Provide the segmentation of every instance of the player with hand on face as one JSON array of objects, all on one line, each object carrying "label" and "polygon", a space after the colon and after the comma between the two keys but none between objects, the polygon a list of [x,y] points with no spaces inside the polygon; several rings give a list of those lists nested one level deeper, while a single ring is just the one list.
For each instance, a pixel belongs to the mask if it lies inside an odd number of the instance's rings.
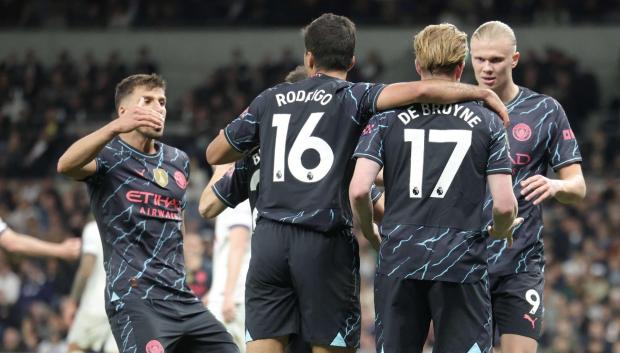
[{"label": "player with hand on face", "polygon": [[231,336],[187,286],[183,252],[183,214],[186,203],[186,190],[190,173],[188,156],[183,151],[158,141],[163,135],[166,116],[166,100],[165,83],[159,75],[140,75],[128,76],[117,85],[115,95],[118,118],[74,143],[61,157],[58,163],[58,171],[77,180],[86,181],[91,199],[91,207],[102,239],[106,277],[105,300],[107,313],[119,350],[124,352],[239,352]]},{"label": "player with hand on face", "polygon": [[[500,336],[502,353],[535,353],[541,335],[543,311],[544,265],[542,202],[551,198],[567,204],[579,202],[585,197],[586,187],[581,168],[581,156],[577,141],[562,106],[553,98],[518,85],[513,81],[512,70],[517,66],[520,56],[517,50],[515,34],[509,26],[499,21],[492,21],[483,24],[472,34],[471,45],[472,63],[479,86],[493,89],[507,106],[511,121],[507,136],[511,146],[510,153],[513,164],[513,189],[519,204],[519,214],[525,218],[524,223],[513,233],[514,243],[510,244],[501,240],[492,240],[489,245],[490,253],[488,257],[494,324]],[[487,197],[485,204],[486,219],[490,221],[491,198]],[[557,173],[557,180],[546,176],[549,166]]]},{"label": "player with hand on face", "polygon": [[[380,248],[375,280],[376,342],[377,352],[422,352],[432,319],[436,342],[432,352],[488,352],[491,348],[491,305],[488,290],[486,255],[486,237],[482,230],[482,207],[485,189],[488,183],[494,202],[492,227],[496,237],[505,238],[523,219],[516,219],[517,203],[511,191],[511,168],[504,128],[498,116],[473,100],[452,104],[420,104],[408,105],[374,115],[364,130],[354,154],[357,160],[349,191],[354,218],[367,238]],[[467,55],[467,35],[451,24],[429,25],[414,37],[416,70],[423,80],[440,79],[455,82],[460,80]],[[372,212],[368,190],[382,168],[386,196],[385,215],[380,229],[381,239],[377,238],[372,227]]]}]

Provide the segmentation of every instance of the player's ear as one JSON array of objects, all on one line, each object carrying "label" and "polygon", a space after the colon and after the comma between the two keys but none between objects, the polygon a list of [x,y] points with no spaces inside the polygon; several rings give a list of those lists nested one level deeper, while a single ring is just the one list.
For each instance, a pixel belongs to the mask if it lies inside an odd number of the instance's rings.
[{"label": "player's ear", "polygon": [[455,69],[455,77],[456,81],[460,81],[461,78],[464,71],[465,66],[465,62],[464,61],[458,64],[457,65]]},{"label": "player's ear", "polygon": [[512,56],[512,62],[511,67],[514,69],[517,65],[520,58],[520,54],[517,50]]},{"label": "player's ear", "polygon": [[422,76],[422,72],[421,68],[417,59],[415,61],[415,65],[416,71],[420,77]]},{"label": "player's ear", "polygon": [[356,64],[356,58],[354,55],[351,60],[350,66],[348,67],[347,71],[351,70]]},{"label": "player's ear", "polygon": [[304,55],[304,64],[308,72],[312,72],[314,69],[315,63],[313,55],[310,51],[306,51]]}]

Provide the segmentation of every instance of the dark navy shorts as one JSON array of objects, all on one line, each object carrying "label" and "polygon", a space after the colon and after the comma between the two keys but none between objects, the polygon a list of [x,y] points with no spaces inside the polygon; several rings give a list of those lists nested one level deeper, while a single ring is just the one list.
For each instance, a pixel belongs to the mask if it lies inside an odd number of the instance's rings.
[{"label": "dark navy shorts", "polygon": [[542,332],[542,325],[544,309],[543,301],[544,277],[544,273],[533,273],[525,272],[503,276],[491,276],[491,295],[493,315],[493,319],[495,330],[495,345],[499,345],[499,336],[506,334],[514,334],[539,340]]},{"label": "dark navy shorts", "polygon": [[429,326],[432,319],[435,339],[433,353],[452,353],[456,352],[471,353],[489,352],[492,347],[492,338],[491,307],[487,281],[483,280],[472,283],[457,283],[409,279],[381,274],[375,274],[375,334],[377,352],[403,353],[408,352],[422,352],[429,330]]},{"label": "dark navy shorts", "polygon": [[223,326],[204,306],[200,301],[193,303],[174,301],[149,299],[141,300],[125,300],[108,305],[106,309],[113,333],[120,353],[174,353],[200,353],[204,352],[239,353],[237,346],[233,342],[232,337]]},{"label": "dark navy shorts", "polygon": [[349,229],[327,233],[318,232],[302,227],[261,218],[258,222],[252,238],[251,258],[246,283],[246,341],[296,335],[305,342],[316,345],[357,348],[359,344],[361,319],[359,295],[359,251],[357,241]]}]

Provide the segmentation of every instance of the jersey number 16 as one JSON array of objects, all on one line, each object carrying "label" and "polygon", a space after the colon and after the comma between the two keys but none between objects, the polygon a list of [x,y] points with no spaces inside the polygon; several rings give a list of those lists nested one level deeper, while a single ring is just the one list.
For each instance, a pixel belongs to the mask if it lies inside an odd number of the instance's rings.
[{"label": "jersey number 16", "polygon": [[[324,140],[318,137],[311,135],[324,113],[323,112],[311,113],[293,143],[289,152],[288,159],[289,170],[294,177],[298,180],[307,183],[312,183],[317,182],[324,178],[328,173],[332,166],[334,161],[334,154],[328,143]],[[275,148],[273,178],[273,182],[284,182],[286,165],[285,158],[286,142],[291,114],[274,114],[272,124],[276,129]],[[308,169],[303,166],[301,158],[303,153],[311,148],[319,154],[319,162],[316,167]]]}]

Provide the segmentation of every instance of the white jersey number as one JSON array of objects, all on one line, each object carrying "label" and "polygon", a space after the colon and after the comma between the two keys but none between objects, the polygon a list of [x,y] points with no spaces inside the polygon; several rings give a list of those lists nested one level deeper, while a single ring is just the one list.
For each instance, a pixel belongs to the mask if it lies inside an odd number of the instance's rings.
[{"label": "white jersey number", "polygon": [[[444,198],[470,147],[472,140],[472,131],[468,130],[429,130],[429,142],[434,143],[446,143],[448,142],[457,143],[443,170],[436,185],[434,187],[430,197],[437,198]],[[422,129],[404,129],[404,141],[411,143],[410,171],[409,188],[410,198],[422,198],[422,192],[424,160],[425,138],[426,131]]]},{"label": "white jersey number", "polygon": [[[334,160],[334,154],[328,143],[324,140],[318,137],[311,135],[324,113],[319,112],[311,114],[291,146],[287,160],[291,174],[300,181],[307,183],[311,183],[318,182],[326,176],[332,167]],[[276,128],[275,148],[273,178],[273,182],[284,182],[286,164],[285,160],[286,148],[286,142],[291,114],[274,114],[273,119],[272,126]],[[302,154],[309,149],[315,150],[319,155],[319,162],[316,167],[309,169],[304,167],[301,160]]]}]

